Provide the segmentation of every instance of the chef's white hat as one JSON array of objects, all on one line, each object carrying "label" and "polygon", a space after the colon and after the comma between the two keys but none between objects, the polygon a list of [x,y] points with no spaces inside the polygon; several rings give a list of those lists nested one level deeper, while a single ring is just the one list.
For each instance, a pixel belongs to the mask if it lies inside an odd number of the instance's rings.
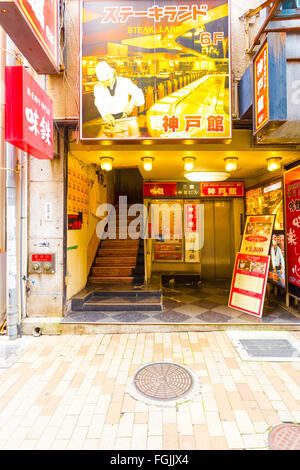
[{"label": "chef's white hat", "polygon": [[114,72],[114,70],[104,61],[98,63],[95,70],[97,77],[99,81],[103,82],[111,78]]}]

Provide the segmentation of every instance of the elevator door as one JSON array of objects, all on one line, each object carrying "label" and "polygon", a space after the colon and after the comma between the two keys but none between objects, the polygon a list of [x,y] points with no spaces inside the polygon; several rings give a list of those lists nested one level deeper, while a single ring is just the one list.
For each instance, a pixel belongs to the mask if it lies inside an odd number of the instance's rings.
[{"label": "elevator door", "polygon": [[202,275],[203,279],[213,280],[220,279],[231,279],[234,260],[234,226],[232,204],[232,200],[210,200],[208,201],[202,201],[204,204],[204,245],[202,251]]}]

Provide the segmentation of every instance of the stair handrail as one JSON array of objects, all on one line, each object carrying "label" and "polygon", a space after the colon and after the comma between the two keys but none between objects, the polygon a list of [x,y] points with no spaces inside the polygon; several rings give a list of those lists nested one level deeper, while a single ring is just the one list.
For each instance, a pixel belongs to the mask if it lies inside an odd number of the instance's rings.
[{"label": "stair handrail", "polygon": [[148,202],[146,213],[144,220],[144,229],[143,233],[144,243],[144,277],[146,285],[148,282],[148,271],[147,262],[148,246],[148,242],[149,242],[148,238],[149,234],[148,232],[149,212],[150,202]]}]

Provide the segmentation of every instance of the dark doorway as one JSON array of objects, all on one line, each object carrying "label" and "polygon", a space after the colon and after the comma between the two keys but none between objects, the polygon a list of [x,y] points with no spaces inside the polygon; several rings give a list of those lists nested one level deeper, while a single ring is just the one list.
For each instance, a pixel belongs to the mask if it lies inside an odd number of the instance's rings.
[{"label": "dark doorway", "polygon": [[120,196],[127,196],[127,203],[130,204],[141,203],[142,205],[143,199],[143,179],[138,169],[139,168],[130,168],[126,169],[115,169],[114,182],[115,202],[118,202]]}]

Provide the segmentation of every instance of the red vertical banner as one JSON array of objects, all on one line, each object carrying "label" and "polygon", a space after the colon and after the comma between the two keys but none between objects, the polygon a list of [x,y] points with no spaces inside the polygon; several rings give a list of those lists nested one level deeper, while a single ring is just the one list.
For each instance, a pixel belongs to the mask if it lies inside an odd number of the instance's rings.
[{"label": "red vertical banner", "polygon": [[261,49],[257,55],[254,60],[254,79],[255,93],[254,100],[255,122],[255,133],[259,130],[268,122],[269,118],[269,94],[268,71],[268,42],[266,42]]},{"label": "red vertical banner", "polygon": [[287,268],[287,276],[288,292],[294,296],[300,299],[300,166],[296,167],[284,173],[285,195],[285,206],[286,228],[286,246]]},{"label": "red vertical banner", "polygon": [[185,204],[185,233],[194,233],[199,231],[199,221],[198,208],[198,204],[196,203],[187,203],[189,204]]}]

